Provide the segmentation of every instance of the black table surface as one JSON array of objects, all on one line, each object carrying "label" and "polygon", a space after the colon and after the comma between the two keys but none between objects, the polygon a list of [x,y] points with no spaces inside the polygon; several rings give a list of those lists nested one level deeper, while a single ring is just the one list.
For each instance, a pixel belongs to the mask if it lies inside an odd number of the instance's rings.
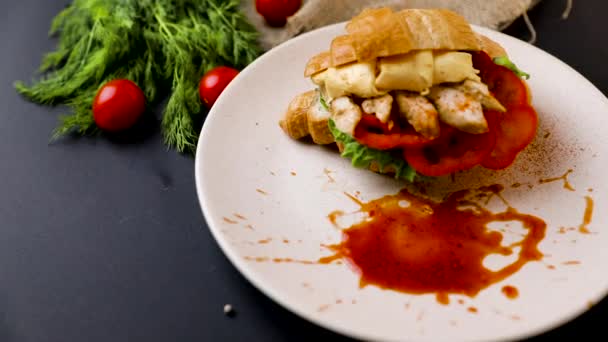
[{"label": "black table surface", "polygon": [[[209,233],[195,194],[193,159],[167,150],[162,144],[156,120],[146,124],[130,139],[67,139],[49,145],[49,136],[62,109],[51,109],[30,104],[16,94],[12,86],[13,80],[31,80],[42,54],[52,49],[56,41],[46,38],[51,18],[66,5],[66,0],[3,1],[0,17],[0,203],[0,341],[216,341],[237,340],[307,341],[319,338],[330,338],[335,341],[349,340],[308,323],[274,303],[249,284],[226,259]],[[560,19],[566,0],[545,0],[529,14],[539,34],[537,45],[575,68],[597,86],[604,94],[608,94],[608,51],[606,18],[608,2],[601,0],[575,1],[571,17],[565,21]],[[534,340],[551,340],[556,337],[579,337],[582,331],[606,337],[605,325],[608,321],[608,301],[604,300],[579,318]],[[528,39],[528,32],[521,19],[505,31],[522,39]],[[231,318],[223,315],[223,305],[231,303],[239,314]]]}]

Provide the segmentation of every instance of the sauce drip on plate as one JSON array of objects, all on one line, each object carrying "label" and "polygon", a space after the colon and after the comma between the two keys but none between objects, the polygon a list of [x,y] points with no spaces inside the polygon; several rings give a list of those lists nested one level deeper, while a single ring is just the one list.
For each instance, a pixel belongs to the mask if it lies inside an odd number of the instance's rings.
[{"label": "sauce drip on plate", "polygon": [[[371,284],[384,288],[415,294],[435,293],[440,302],[447,303],[447,294],[460,294],[474,296],[483,289],[506,278],[519,270],[528,262],[542,259],[543,255],[538,249],[538,244],[545,237],[546,224],[542,219],[521,213],[510,207],[503,212],[493,213],[468,199],[473,191],[465,190],[451,194],[441,202],[420,198],[404,191],[364,203],[351,196],[360,206],[360,211],[369,217],[344,230],[342,243],[330,247],[336,254],[320,259],[319,263],[328,263],[339,258],[346,258],[360,274],[361,287]],[[515,221],[521,222],[526,232],[520,241],[507,246],[502,245],[503,236],[500,232],[488,229],[488,223]],[[506,256],[513,255],[520,247],[516,260],[498,270],[492,270],[484,267],[484,259],[491,254]],[[503,189],[499,184],[477,190],[475,198],[498,196]],[[334,224],[344,213],[337,211],[328,216]]]}]

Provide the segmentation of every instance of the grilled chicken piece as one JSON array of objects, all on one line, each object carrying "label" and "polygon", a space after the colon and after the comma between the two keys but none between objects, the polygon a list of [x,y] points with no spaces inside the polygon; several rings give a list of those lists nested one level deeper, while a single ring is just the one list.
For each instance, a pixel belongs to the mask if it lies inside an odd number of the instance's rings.
[{"label": "grilled chicken piece", "polygon": [[313,90],[297,95],[289,104],[283,119],[279,123],[280,127],[284,130],[287,135],[294,139],[300,139],[309,135],[307,113],[313,103],[317,92]]},{"label": "grilled chicken piece", "polygon": [[362,114],[361,108],[348,97],[346,96],[335,98],[331,103],[331,114],[336,126],[340,131],[348,134],[354,136],[355,127],[359,122],[361,120]]},{"label": "grilled chicken piece", "polygon": [[320,95],[318,92],[307,112],[308,130],[312,138],[314,143],[321,145],[329,144],[334,142],[334,138],[330,130],[329,131],[328,121],[331,115],[327,109],[320,103]]},{"label": "grilled chicken piece", "polygon": [[396,93],[396,101],[399,108],[399,112],[414,128],[418,133],[427,138],[435,138],[439,136],[440,130],[438,115],[437,111],[431,102],[426,98],[417,94],[400,91]]},{"label": "grilled chicken piece", "polygon": [[480,134],[488,132],[488,125],[483,113],[482,105],[471,96],[457,89],[446,87],[439,86],[431,88],[428,96],[432,99],[436,106],[439,113],[439,120],[462,131],[473,134]]},{"label": "grilled chicken piece", "polygon": [[471,80],[466,80],[461,84],[460,84],[455,88],[471,96],[476,100],[482,104],[482,106],[488,109],[493,110],[504,112],[506,111],[505,107],[495,98],[491,95],[487,86],[483,83]]},{"label": "grilled chicken piece", "polygon": [[364,112],[371,114],[373,113],[382,123],[387,123],[389,120],[392,108],[393,98],[389,93],[380,97],[373,98],[364,100],[362,103],[362,108]]}]

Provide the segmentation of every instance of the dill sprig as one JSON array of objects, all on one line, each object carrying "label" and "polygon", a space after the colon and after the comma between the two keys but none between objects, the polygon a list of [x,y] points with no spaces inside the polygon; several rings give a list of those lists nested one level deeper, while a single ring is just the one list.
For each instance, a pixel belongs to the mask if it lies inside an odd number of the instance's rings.
[{"label": "dill sprig", "polygon": [[43,57],[39,70],[42,76],[30,85],[17,81],[15,85],[18,92],[33,102],[46,105],[68,105],[70,113],[61,117],[53,137],[59,137],[71,133],[86,135],[97,131],[92,115],[92,102],[97,91],[105,82],[118,78],[130,79],[139,85],[144,92],[148,103],[156,103],[166,91],[170,91],[170,97],[164,110],[161,127],[165,143],[181,152],[195,152],[198,135],[196,124],[199,120],[203,110],[198,95],[198,81],[205,72],[218,65],[225,65],[241,68],[252,62],[261,53],[257,41],[257,33],[239,10],[239,0],[76,0],[56,16],[51,24],[50,35],[58,37],[57,48]]}]

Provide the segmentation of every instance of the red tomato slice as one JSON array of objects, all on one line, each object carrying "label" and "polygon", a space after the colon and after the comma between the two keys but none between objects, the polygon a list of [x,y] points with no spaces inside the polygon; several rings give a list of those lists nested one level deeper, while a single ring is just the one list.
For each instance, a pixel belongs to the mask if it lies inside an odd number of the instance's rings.
[{"label": "red tomato slice", "polygon": [[528,94],[526,84],[509,69],[503,66],[496,65],[485,52],[473,53],[473,64],[480,72],[480,77],[494,95],[506,108],[507,112],[503,113],[491,111],[486,111],[486,117],[491,118],[497,122],[496,129],[496,146],[489,156],[483,160],[482,165],[487,168],[496,170],[503,169],[512,164],[516,157],[534,138],[538,124],[538,118],[536,112],[528,102]]},{"label": "red tomato slice", "polygon": [[360,143],[371,148],[381,150],[385,150],[402,147],[421,147],[429,144],[435,140],[424,137],[417,133],[410,127],[403,129],[396,125],[389,129],[388,125],[381,122],[373,115],[365,114],[362,118],[355,130],[354,138]]},{"label": "red tomato slice", "polygon": [[495,132],[496,136],[496,145],[494,149],[482,162],[482,166],[491,169],[497,170],[506,168],[513,163],[518,153],[531,143],[536,134],[538,123],[538,118],[536,113],[532,107],[528,105],[523,105],[509,108],[508,112],[504,113],[489,111],[485,115],[489,117],[492,116],[496,117],[499,123],[496,128]]},{"label": "red tomato slice", "polygon": [[441,176],[470,169],[479,164],[492,152],[496,143],[496,137],[494,133],[494,124],[489,117],[488,122],[490,126],[490,132],[482,134],[471,134],[456,130],[453,131],[449,137],[440,143],[430,145],[418,148],[410,148],[404,150],[404,157],[409,164],[418,172],[427,176]]},{"label": "red tomato slice", "polygon": [[480,75],[482,82],[486,84],[498,101],[506,107],[517,105],[528,104],[528,95],[525,83],[514,73],[506,67],[495,64],[489,56],[484,52],[472,53],[473,57],[473,64],[476,69],[480,70]]}]

